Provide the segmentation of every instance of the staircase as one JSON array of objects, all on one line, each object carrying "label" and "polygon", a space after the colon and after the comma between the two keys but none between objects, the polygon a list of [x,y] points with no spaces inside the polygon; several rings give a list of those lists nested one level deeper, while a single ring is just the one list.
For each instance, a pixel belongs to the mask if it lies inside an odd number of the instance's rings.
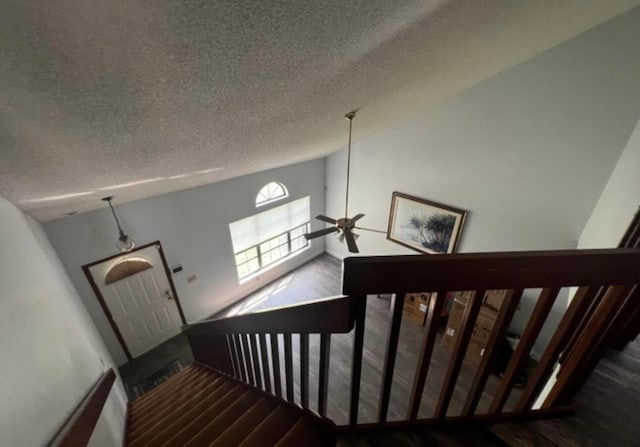
[{"label": "staircase", "polygon": [[[636,249],[474,254],[440,256],[358,257],[343,261],[343,295],[250,314],[186,325],[185,329],[196,363],[130,405],[127,432],[127,446],[225,446],[329,446],[352,447],[440,445],[452,446],[505,445],[482,425],[566,416],[573,413],[573,399],[611,343],[624,343],[637,332],[636,320],[640,319],[640,250]],[[404,399],[407,416],[388,420],[403,309],[406,292],[434,292],[430,298],[410,391]],[[382,293],[395,295],[386,331],[379,389],[361,386],[363,375],[371,373],[363,368],[367,296]],[[433,384],[433,355],[438,337],[437,315],[441,315],[448,291],[472,291],[472,305],[466,309],[442,379]],[[508,291],[481,359],[468,381],[459,379],[485,291],[495,289]],[[495,388],[487,383],[504,337],[522,300],[534,289],[536,296],[520,340]],[[541,357],[521,390],[515,391],[516,381],[557,300],[561,288],[578,287],[576,292],[557,325]],[[369,397],[379,392],[376,421],[363,420],[359,409],[362,387]],[[348,333],[351,346],[350,358],[332,356],[332,340]],[[337,396],[329,394],[331,371],[335,380],[347,380],[350,385]],[[345,410],[345,418],[328,417],[329,408]],[[425,401],[431,413],[423,418],[418,412]],[[469,423],[478,428],[475,434],[469,430]],[[318,356],[312,360],[311,347]],[[319,342],[313,347],[310,336]],[[550,392],[542,392],[550,384]]]},{"label": "staircase", "polygon": [[191,365],[130,405],[126,439],[128,447],[153,446],[198,447],[202,446],[229,447],[235,446],[248,447],[260,446],[291,447],[299,446],[318,447],[335,445],[335,431],[332,423],[276,398],[267,395],[252,387],[219,374],[203,366]]}]

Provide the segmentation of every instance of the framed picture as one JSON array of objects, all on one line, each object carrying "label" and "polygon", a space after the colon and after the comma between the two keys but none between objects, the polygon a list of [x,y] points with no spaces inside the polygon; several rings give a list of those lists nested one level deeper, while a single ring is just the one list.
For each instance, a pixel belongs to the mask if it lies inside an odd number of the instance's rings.
[{"label": "framed picture", "polygon": [[392,195],[391,207],[387,232],[387,239],[421,252],[430,254],[455,252],[466,217],[466,211],[397,192]]}]

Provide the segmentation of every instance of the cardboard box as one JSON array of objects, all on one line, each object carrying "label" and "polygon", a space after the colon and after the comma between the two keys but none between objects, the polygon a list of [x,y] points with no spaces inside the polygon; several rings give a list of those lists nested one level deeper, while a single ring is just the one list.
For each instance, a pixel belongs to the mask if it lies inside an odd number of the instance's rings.
[{"label": "cardboard box", "polygon": [[[467,350],[466,358],[475,363],[479,362],[483,354],[496,320],[498,312],[490,306],[483,304],[476,320]],[[446,329],[441,341],[442,345],[445,349],[452,350],[454,346],[461,327],[463,317],[466,306],[470,303],[469,299],[473,296],[473,292],[462,292],[457,295],[453,304]]]},{"label": "cardboard box", "polygon": [[500,310],[507,293],[507,290],[488,290],[485,294],[484,303],[495,310]]},{"label": "cardboard box", "polygon": [[464,312],[468,301],[466,297],[456,296],[454,299],[445,332],[442,338],[442,345],[451,350],[454,346],[457,335],[460,329]]},{"label": "cardboard box", "polygon": [[410,319],[421,325],[425,324],[428,309],[430,294],[428,293],[410,293],[405,295],[403,310],[403,313]]}]

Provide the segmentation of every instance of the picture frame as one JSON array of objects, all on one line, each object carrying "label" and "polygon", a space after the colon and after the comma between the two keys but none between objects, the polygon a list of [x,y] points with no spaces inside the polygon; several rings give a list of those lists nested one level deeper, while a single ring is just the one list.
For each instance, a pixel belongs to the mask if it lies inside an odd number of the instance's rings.
[{"label": "picture frame", "polygon": [[430,254],[454,253],[457,248],[467,215],[467,211],[439,203],[395,191],[392,196],[387,235],[387,239],[419,252]]}]

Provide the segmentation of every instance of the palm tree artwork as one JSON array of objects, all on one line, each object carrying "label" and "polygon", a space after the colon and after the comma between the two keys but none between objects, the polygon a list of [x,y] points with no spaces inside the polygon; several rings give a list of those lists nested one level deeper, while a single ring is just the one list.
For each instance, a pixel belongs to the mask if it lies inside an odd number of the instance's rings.
[{"label": "palm tree artwork", "polygon": [[429,216],[412,214],[409,218],[408,225],[415,230],[414,241],[429,250],[440,253],[446,253],[448,249],[454,230],[456,221],[456,217],[450,214],[437,213]]},{"label": "palm tree artwork", "polygon": [[467,214],[467,211],[395,191],[393,192],[387,234],[387,239],[417,251],[430,254],[454,253],[456,249]]}]

